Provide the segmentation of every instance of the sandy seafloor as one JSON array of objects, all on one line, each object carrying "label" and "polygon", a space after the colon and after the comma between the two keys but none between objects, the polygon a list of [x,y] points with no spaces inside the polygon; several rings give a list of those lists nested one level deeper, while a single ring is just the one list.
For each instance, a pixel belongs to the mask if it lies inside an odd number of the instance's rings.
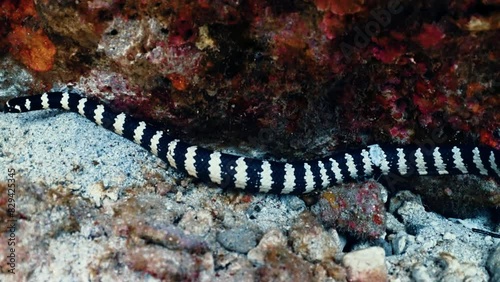
[{"label": "sandy seafloor", "polygon": [[[278,230],[290,241],[288,232],[301,212],[308,209],[301,198],[293,196],[259,195],[252,197],[224,192],[214,186],[200,183],[178,173],[139,146],[96,125],[75,113],[51,110],[18,114],[0,113],[0,184],[8,179],[8,169],[15,169],[16,193],[16,210],[25,218],[18,221],[15,234],[18,245],[16,252],[16,275],[0,274],[0,281],[123,281],[140,279],[156,282],[158,278],[186,280],[193,271],[192,281],[251,281],[256,279],[256,258],[249,258],[249,250],[254,248],[264,234]],[[418,202],[409,202],[397,212],[399,218],[420,228],[418,234],[412,236],[402,230],[392,244],[402,254],[394,255],[386,254],[385,260],[389,281],[500,281],[499,258],[492,258],[494,249],[498,249],[500,239],[475,233],[460,223],[425,210]],[[169,245],[168,239],[151,239],[151,228],[172,233],[181,232],[175,245]],[[487,214],[464,222],[491,230]],[[329,247],[338,251],[334,259],[340,264],[343,237],[336,238],[337,246]],[[0,252],[2,259],[8,253],[6,237],[0,239]],[[489,274],[485,266],[489,256],[491,265]],[[208,251],[197,252],[196,246],[204,248],[208,245]],[[230,231],[225,238],[217,237],[226,231]],[[333,237],[338,233],[326,230]],[[229,246],[232,239],[237,246]],[[404,224],[396,222],[391,225],[399,226]],[[323,280],[318,273],[317,280]]]}]

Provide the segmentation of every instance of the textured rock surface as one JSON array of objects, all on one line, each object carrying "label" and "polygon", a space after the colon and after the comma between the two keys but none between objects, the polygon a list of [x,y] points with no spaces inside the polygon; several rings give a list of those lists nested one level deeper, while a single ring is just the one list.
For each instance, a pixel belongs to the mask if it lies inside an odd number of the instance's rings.
[{"label": "textured rock surface", "polygon": [[[419,198],[406,191],[400,192],[395,198],[404,199],[399,207],[395,209],[395,215],[401,218],[406,230],[398,232],[395,236],[391,235],[387,238],[392,242],[394,255],[386,258],[391,264],[388,272],[394,276],[401,275],[405,268],[412,270],[410,274],[413,279],[425,281],[435,281],[439,279],[446,281],[461,281],[469,279],[473,281],[488,281],[488,275],[485,269],[478,266],[485,263],[487,259],[494,250],[495,244],[498,244],[498,239],[474,233],[469,229],[464,230],[462,224],[448,220],[438,215],[426,211]],[[465,224],[469,226],[474,226],[479,229],[487,229],[488,219],[483,217],[478,217],[476,223]],[[427,258],[434,258],[426,264]],[[398,260],[398,267],[392,264]]]},{"label": "textured rock surface", "polygon": [[55,5],[47,1],[2,1],[0,12],[1,54],[10,55],[36,74],[29,92],[40,92],[60,83],[76,82],[90,96],[97,96],[116,108],[176,129],[183,137],[220,141],[222,131],[224,140],[232,144],[244,142],[253,147],[261,146],[277,157],[323,155],[335,148],[368,142],[431,142],[435,144],[478,136],[481,143],[500,147],[498,138],[499,112],[497,49],[498,21],[496,16],[484,12],[496,4],[474,0],[461,5],[457,2],[384,0],[370,1],[319,0],[315,1],[206,1],[144,2],[60,1]]},{"label": "textured rock surface", "polygon": [[386,227],[385,220],[386,214],[384,205],[385,199],[383,186],[373,181],[369,181],[359,184],[347,184],[338,186],[335,190],[323,192],[317,205],[313,206],[312,209],[319,217],[326,226],[334,226],[358,237],[374,239],[384,236]]}]

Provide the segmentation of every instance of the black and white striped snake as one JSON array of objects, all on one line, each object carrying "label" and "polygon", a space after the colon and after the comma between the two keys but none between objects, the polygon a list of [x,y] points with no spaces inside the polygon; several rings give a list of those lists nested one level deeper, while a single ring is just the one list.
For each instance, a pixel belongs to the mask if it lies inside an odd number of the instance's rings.
[{"label": "black and white striped snake", "polygon": [[223,188],[235,188],[250,192],[257,192],[283,194],[299,194],[311,192],[348,181],[359,180],[391,174],[402,176],[420,175],[471,174],[494,177],[500,183],[500,151],[482,146],[458,145],[437,146],[427,149],[412,145],[398,147],[374,145],[361,149],[340,153],[322,159],[289,163],[260,160],[232,155],[206,149],[185,143],[146,123],[123,113],[116,114],[107,106],[73,93],[63,92],[49,92],[41,95],[13,98],[4,105],[7,112],[22,112],[45,109],[62,109],[76,112],[105,128],[110,130],[140,145],[175,168],[204,181],[216,183]]}]

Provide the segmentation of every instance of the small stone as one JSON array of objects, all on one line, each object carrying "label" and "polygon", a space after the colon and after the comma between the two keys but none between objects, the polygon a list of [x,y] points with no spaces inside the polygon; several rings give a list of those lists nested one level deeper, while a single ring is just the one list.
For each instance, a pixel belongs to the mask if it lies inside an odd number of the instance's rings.
[{"label": "small stone", "polygon": [[[397,210],[397,214],[402,218],[404,223],[407,225],[407,224],[411,224],[414,220],[414,218],[418,218],[418,216],[426,213],[424,208],[421,203],[419,203],[415,201],[407,201],[402,204]],[[431,224],[430,222],[427,224]]]},{"label": "small stone", "polygon": [[444,233],[443,238],[445,240],[447,240],[452,241],[456,239],[456,235],[449,232],[445,232],[447,233]]},{"label": "small stone", "polygon": [[485,274],[477,265],[470,263],[465,263],[458,261],[452,254],[442,252],[439,256],[438,261],[441,262],[444,267],[443,271],[438,277],[439,281],[447,282],[462,281],[487,281]]},{"label": "small stone", "polygon": [[272,229],[266,233],[262,238],[257,246],[248,252],[247,257],[254,265],[263,265],[265,261],[265,256],[268,249],[275,247],[286,247],[286,239],[284,235],[280,231],[276,229]]},{"label": "small stone", "polygon": [[182,217],[179,223],[179,227],[183,229],[187,232],[201,236],[206,236],[210,231],[214,224],[212,215],[209,211],[205,210],[188,210]]},{"label": "small stone", "polygon": [[[276,229],[272,229],[267,233],[265,234],[259,243],[258,246],[248,252],[247,259],[257,267],[256,273],[258,277],[253,281],[281,281],[285,282],[292,281],[313,281],[315,269],[314,265],[304,260],[297,255],[290,251],[287,245],[286,239],[282,233]],[[321,272],[316,274],[321,276]]]},{"label": "small stone", "polygon": [[435,245],[436,247],[437,242],[436,240],[429,238],[422,244],[422,248],[425,249],[430,249],[434,247]]},{"label": "small stone", "polygon": [[344,236],[338,233],[335,229],[331,229],[330,231],[335,240],[339,250],[344,250],[344,249],[347,244],[347,238]]},{"label": "small stone", "polygon": [[69,187],[67,188],[73,191],[78,191],[82,189],[82,186],[78,184],[74,184],[72,183],[70,184],[66,187]]},{"label": "small stone", "polygon": [[408,234],[407,234],[404,232],[398,232],[398,233],[392,242],[393,253],[396,255],[399,255],[403,253],[406,249],[408,245]]},{"label": "small stone", "polygon": [[[255,272],[254,268],[249,261],[238,255],[235,255],[235,257],[231,257],[230,261],[228,261],[228,264],[223,267],[219,268],[216,273],[217,281],[256,281]],[[215,279],[213,276],[212,279],[208,279],[204,281],[214,281]]]},{"label": "small stone", "polygon": [[430,282],[434,281],[430,276],[428,272],[428,269],[424,266],[419,264],[414,267],[411,272],[411,278],[415,279],[414,280],[414,281],[425,282]]},{"label": "small stone", "polygon": [[204,255],[194,256],[187,252],[175,251],[171,250],[155,245],[147,245],[145,246],[132,246],[126,249],[124,253],[120,255],[120,259],[126,266],[134,271],[139,272],[162,281],[188,281],[195,272],[199,276],[200,282],[202,277],[213,277],[213,257],[209,252]]},{"label": "small stone", "polygon": [[184,230],[172,225],[164,225],[159,223],[152,226],[144,225],[134,231],[136,236],[147,241],[155,245],[159,245],[172,250],[183,250],[192,253],[202,254],[208,251],[208,244],[199,236],[190,234],[186,234]]},{"label": "small stone", "polygon": [[384,249],[377,247],[371,247],[365,249],[351,252],[345,255],[342,260],[342,263],[347,270],[347,280],[355,282],[372,281],[370,282],[386,281],[388,280],[387,273],[387,269],[385,263],[385,254]]},{"label": "small stone", "polygon": [[91,185],[87,188],[87,195],[89,199],[93,202],[96,207],[101,207],[102,203],[102,199],[104,198],[105,194],[104,190],[104,186],[102,182],[98,182]]},{"label": "small stone", "polygon": [[65,176],[65,180],[69,182],[75,181],[74,180],[74,175],[70,173],[67,173]]},{"label": "small stone", "polygon": [[256,246],[257,242],[257,237],[254,231],[246,228],[236,228],[238,229],[233,229],[221,232],[217,234],[217,241],[227,249],[231,251],[235,251],[243,254],[248,253],[248,251]]},{"label": "small stone", "polygon": [[339,248],[334,239],[317,221],[311,213],[303,213],[296,221],[290,232],[290,237],[294,251],[307,260],[311,262],[317,262],[324,261],[335,256],[339,249]]},{"label": "small stone", "polygon": [[287,197],[282,200],[289,205],[290,209],[294,210],[295,211],[301,211],[305,209],[306,207],[306,206],[303,200],[298,197]]},{"label": "small stone", "polygon": [[490,276],[491,281],[500,281],[500,244],[497,244],[497,245],[490,254],[486,264],[486,266],[488,270],[491,275],[491,278]]},{"label": "small stone", "polygon": [[407,190],[406,190],[398,192],[394,197],[390,198],[389,205],[389,213],[393,213],[401,207],[406,202],[413,202],[417,203],[421,205],[422,203],[420,197]]},{"label": "small stone", "polygon": [[183,196],[182,192],[178,191],[176,194],[175,198],[176,202],[180,203],[183,202]]},{"label": "small stone", "polygon": [[374,239],[384,237],[386,229],[385,221],[385,207],[381,191],[384,186],[374,181],[367,181],[362,183],[351,183],[342,185],[332,190],[326,190],[322,193],[318,203],[314,205],[311,209],[320,219],[326,227],[331,227],[335,226],[336,229],[344,231],[358,238],[367,238]]},{"label": "small stone", "polygon": [[401,231],[405,231],[405,227],[403,223],[399,222],[393,214],[389,213],[387,213],[386,216],[386,223],[387,231],[390,233],[397,233]]}]

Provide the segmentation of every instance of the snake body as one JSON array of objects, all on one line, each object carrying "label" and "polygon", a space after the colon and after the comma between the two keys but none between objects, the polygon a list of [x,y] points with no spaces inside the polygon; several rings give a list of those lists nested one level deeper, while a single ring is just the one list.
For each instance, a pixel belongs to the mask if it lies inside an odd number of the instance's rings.
[{"label": "snake body", "polygon": [[210,150],[186,143],[169,135],[165,132],[124,113],[115,113],[107,106],[74,93],[62,92],[48,92],[40,95],[20,97],[9,100],[4,107],[7,112],[22,112],[46,109],[61,109],[76,112],[101,126],[138,144],[175,168],[203,181],[212,182],[223,188],[233,188],[251,192],[283,194],[303,194],[345,182],[360,180],[392,174],[405,177],[415,175],[439,175],[472,174],[493,177],[499,182],[500,178],[500,151],[488,147],[469,145],[448,145],[425,148],[414,145],[396,147],[392,146],[373,145],[363,148],[334,154],[328,157],[315,160],[294,162],[276,162],[243,157]]}]

